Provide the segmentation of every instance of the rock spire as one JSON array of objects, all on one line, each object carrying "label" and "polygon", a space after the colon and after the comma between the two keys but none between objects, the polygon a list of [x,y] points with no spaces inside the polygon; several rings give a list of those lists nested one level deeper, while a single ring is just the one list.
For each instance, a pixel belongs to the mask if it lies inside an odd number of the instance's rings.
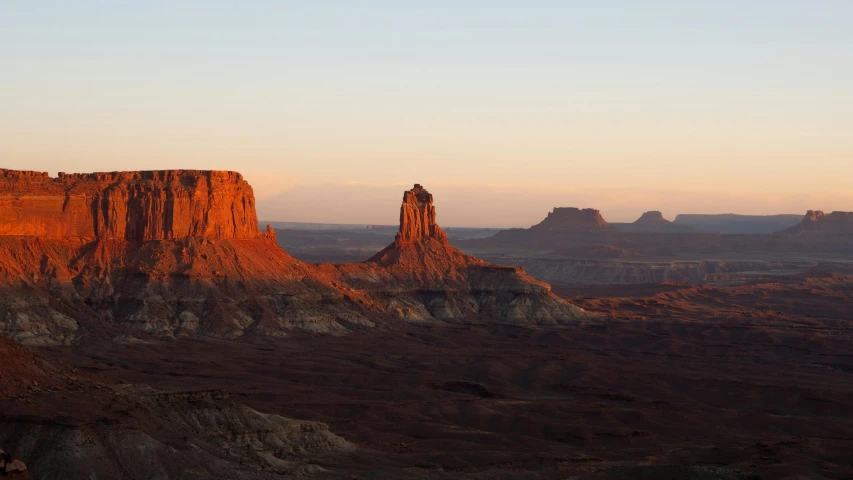
[{"label": "rock spire", "polygon": [[404,192],[400,213],[400,226],[394,243],[401,244],[412,243],[427,238],[432,238],[447,244],[447,235],[436,223],[436,212],[433,202],[433,196],[419,184],[415,184],[412,189]]}]

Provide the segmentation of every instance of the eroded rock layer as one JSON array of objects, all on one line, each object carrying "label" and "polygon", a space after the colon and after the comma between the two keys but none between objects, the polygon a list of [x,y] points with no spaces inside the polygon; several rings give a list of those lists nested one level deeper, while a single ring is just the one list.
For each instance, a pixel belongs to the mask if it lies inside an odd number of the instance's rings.
[{"label": "eroded rock layer", "polygon": [[0,169],[0,235],[23,235],[49,237],[69,237],[119,239],[142,241],[198,237],[217,239],[255,238],[259,235],[252,189],[238,172],[181,170],[74,174],[61,173],[55,179],[42,172],[15,171]]}]

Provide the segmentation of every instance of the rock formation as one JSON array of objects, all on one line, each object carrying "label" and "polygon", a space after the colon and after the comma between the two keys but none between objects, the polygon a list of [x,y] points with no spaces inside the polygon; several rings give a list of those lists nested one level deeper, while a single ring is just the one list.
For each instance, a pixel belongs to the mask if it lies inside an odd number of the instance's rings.
[{"label": "rock formation", "polygon": [[257,411],[231,399],[227,392],[219,390],[161,391],[125,382],[119,385],[104,377],[84,373],[63,364],[52,364],[0,334],[0,445],[21,459],[16,459],[0,450],[0,480],[23,480],[31,477],[57,479],[136,478],[282,479],[306,469],[318,469],[311,463],[353,452],[356,446],[331,432],[327,424],[293,419]]},{"label": "rock formation", "polygon": [[809,210],[800,223],[782,232],[784,234],[803,234],[810,232],[827,235],[840,235],[853,233],[853,212],[836,211],[826,214],[822,211],[815,211]]},{"label": "rock formation", "polygon": [[635,221],[631,223],[613,223],[609,224],[621,232],[630,233],[692,233],[692,227],[677,225],[664,218],[660,211],[647,211]]},{"label": "rock formation", "polygon": [[598,210],[589,208],[583,209],[568,207],[555,207],[542,222],[531,227],[531,229],[538,230],[557,230],[577,232],[590,232],[612,230],[614,229],[603,218]]},{"label": "rock formation", "polygon": [[608,224],[601,215],[599,210],[590,208],[582,209],[570,207],[556,207],[541,222],[526,229],[516,229],[502,230],[491,237],[462,240],[457,242],[465,248],[538,249],[555,249],[573,245],[585,245],[616,242],[620,240],[622,233],[612,225]]},{"label": "rock formation", "polygon": [[0,477],[11,480],[18,480],[29,479],[28,470],[25,464],[19,459],[13,459],[1,449],[0,451]]},{"label": "rock formation", "polygon": [[411,190],[404,192],[400,213],[400,227],[396,237],[395,243],[399,244],[412,243],[425,238],[432,238],[445,243],[447,242],[447,235],[436,223],[436,212],[433,203],[433,196],[419,184],[415,184]]},{"label": "rock formation", "polygon": [[42,173],[3,171],[0,184],[0,331],[28,344],[66,344],[76,341],[83,332],[142,332],[168,336],[205,335],[233,338],[254,334],[279,336],[295,328],[319,332],[342,331],[353,325],[377,325],[400,317],[393,303],[403,301],[423,314],[438,303],[415,296],[413,292],[431,291],[435,297],[452,297],[453,307],[427,317],[458,321],[472,320],[561,321],[580,315],[578,309],[550,295],[548,286],[529,277],[519,269],[494,266],[452,248],[436,222],[432,196],[419,185],[404,194],[399,231],[394,243],[366,263],[355,265],[311,265],[296,260],[279,248],[269,227],[265,234],[258,231],[252,188],[235,172],[182,171],[128,172],[61,175],[54,179]]},{"label": "rock formation", "polygon": [[42,173],[3,171],[0,183],[0,210],[3,216],[0,231],[0,332],[32,345],[75,342],[82,330],[126,329],[162,335],[213,335],[232,339],[253,332],[276,336],[296,327],[317,331],[343,330],[336,320],[368,324],[369,302],[356,302],[357,294],[345,292],[334,279],[319,275],[315,268],[294,259],[277,246],[272,231],[259,232],[251,186],[236,172],[186,171],[125,172],[61,175],[55,179]]},{"label": "rock formation", "polygon": [[530,277],[521,268],[493,265],[480,259],[463,253],[449,244],[446,235],[436,223],[436,215],[432,195],[416,183],[414,188],[404,193],[399,231],[394,242],[363,264],[341,266],[345,281],[359,290],[372,294],[396,318],[413,321],[441,320],[457,322],[474,319],[479,322],[558,323],[573,321],[586,315],[580,309],[554,296],[550,291],[550,286]]},{"label": "rock formation", "polygon": [[22,235],[46,237],[69,237],[134,240],[139,241],[176,239],[188,237],[203,237],[211,239],[231,239],[254,238],[259,236],[252,189],[240,174],[234,172],[185,170],[70,174],[60,173],[56,179],[39,172],[0,170],[0,235]]},{"label": "rock formation", "polygon": [[634,222],[635,225],[656,226],[662,224],[672,224],[669,220],[665,219],[660,211],[648,211],[643,213],[641,217]]}]

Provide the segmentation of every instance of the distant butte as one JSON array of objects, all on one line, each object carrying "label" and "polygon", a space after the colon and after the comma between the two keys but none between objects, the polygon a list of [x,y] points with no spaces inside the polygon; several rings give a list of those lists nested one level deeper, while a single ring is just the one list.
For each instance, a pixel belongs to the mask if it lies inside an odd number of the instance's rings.
[{"label": "distant butte", "polygon": [[542,222],[531,227],[531,230],[558,230],[580,232],[613,230],[614,228],[607,223],[601,215],[599,210],[590,208],[582,209],[567,207],[555,207]]},{"label": "distant butte", "polygon": [[652,226],[656,226],[664,224],[671,224],[672,222],[664,218],[660,211],[648,211],[643,213],[641,217],[634,222],[635,225]]}]

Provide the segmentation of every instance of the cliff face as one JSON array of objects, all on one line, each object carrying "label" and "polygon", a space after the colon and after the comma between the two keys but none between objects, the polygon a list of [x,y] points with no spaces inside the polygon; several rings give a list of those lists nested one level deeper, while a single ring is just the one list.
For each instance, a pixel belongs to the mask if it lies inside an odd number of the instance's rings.
[{"label": "cliff face", "polygon": [[543,221],[538,224],[531,227],[531,230],[557,230],[581,232],[588,232],[612,230],[613,229],[603,218],[598,210],[594,209],[584,209],[555,207]]},{"label": "cliff face", "polygon": [[203,237],[213,239],[231,239],[254,238],[259,236],[252,189],[240,174],[234,172],[184,170],[71,174],[60,173],[55,179],[45,173],[4,170],[0,169],[0,235],[22,235],[46,237],[68,237],[133,240],[138,241],[175,239],[189,237]]},{"label": "cliff face", "polygon": [[209,335],[232,338],[255,332],[266,335],[281,335],[295,327],[316,331],[344,330],[335,319],[346,319],[351,323],[365,323],[369,302],[354,305],[332,278],[319,276],[315,268],[294,259],[276,245],[273,232],[259,233],[252,190],[239,173],[207,171],[158,171],[60,175],[54,179],[43,173],[4,171],[0,174],[0,321],[0,331],[28,344],[74,343],[82,330],[144,332],[162,335]]}]

